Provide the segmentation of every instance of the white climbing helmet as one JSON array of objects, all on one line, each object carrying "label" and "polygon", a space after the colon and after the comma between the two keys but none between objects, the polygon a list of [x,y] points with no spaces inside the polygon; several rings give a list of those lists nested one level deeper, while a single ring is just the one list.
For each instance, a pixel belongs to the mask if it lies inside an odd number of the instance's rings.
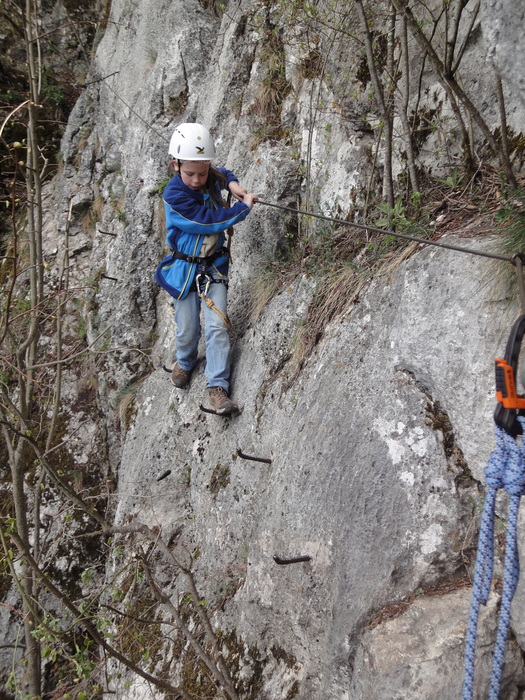
[{"label": "white climbing helmet", "polygon": [[184,123],[177,126],[171,138],[169,148],[169,153],[172,157],[180,160],[197,161],[212,161],[215,157],[215,149],[213,141],[207,128],[200,124],[196,123]]}]

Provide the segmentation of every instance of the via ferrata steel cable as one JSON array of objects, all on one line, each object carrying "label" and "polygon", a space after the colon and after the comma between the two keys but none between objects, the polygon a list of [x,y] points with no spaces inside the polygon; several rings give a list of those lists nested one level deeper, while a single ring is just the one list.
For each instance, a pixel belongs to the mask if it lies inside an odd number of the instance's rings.
[{"label": "via ferrata steel cable", "polygon": [[[372,226],[355,222],[351,222],[344,220],[319,214],[309,212],[295,208],[265,201],[259,198],[257,201],[263,205],[291,212],[297,215],[306,216],[365,230],[416,242],[426,245],[433,246],[507,262],[517,266],[516,256],[511,257],[488,252],[470,249],[440,241],[435,241]],[[169,140],[139,114],[133,108],[129,103],[122,98],[119,94],[106,80],[117,73],[113,73],[108,76],[86,83],[86,87],[92,84],[100,82],[104,85],[139,119],[152,131],[168,144]],[[525,254],[518,253],[519,259],[524,260]],[[524,292],[523,303],[525,309],[525,294]]]},{"label": "via ferrata steel cable", "polygon": [[444,248],[456,251],[504,261],[516,265],[515,256],[511,257],[488,252],[470,249],[440,241],[435,241],[376,227],[370,225],[353,222],[297,209],[292,207],[280,205],[262,200],[259,197],[258,203],[293,213],[341,224],[351,227],[365,230],[416,242],[427,245]]}]

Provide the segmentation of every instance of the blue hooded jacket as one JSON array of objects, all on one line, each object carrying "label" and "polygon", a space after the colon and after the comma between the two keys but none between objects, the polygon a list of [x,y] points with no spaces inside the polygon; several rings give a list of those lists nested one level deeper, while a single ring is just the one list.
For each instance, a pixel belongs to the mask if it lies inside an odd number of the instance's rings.
[{"label": "blue hooded jacket", "polygon": [[[217,235],[217,240],[212,251],[206,250],[207,257],[223,247],[225,239],[225,230],[243,220],[250,211],[249,205],[238,201],[230,208],[220,206],[209,194],[193,190],[184,184],[178,173],[165,187],[163,195],[166,216],[167,242],[173,253],[179,252],[194,257],[200,257],[202,246],[207,236]],[[155,275],[156,282],[177,299],[184,299],[190,291],[197,269],[197,263],[175,258],[173,254],[164,258],[158,266]],[[213,261],[213,266],[221,275],[227,275],[229,260],[226,252]],[[232,172],[224,168],[217,168],[225,176],[227,184],[238,180]],[[222,198],[220,187],[216,184],[216,197],[219,202]]]}]

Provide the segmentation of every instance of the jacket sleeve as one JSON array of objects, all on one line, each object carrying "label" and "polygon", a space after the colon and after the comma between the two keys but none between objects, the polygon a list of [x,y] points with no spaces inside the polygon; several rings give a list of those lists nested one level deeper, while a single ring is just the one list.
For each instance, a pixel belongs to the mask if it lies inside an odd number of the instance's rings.
[{"label": "jacket sleeve", "polygon": [[229,185],[231,181],[235,182],[238,182],[238,178],[234,175],[234,173],[227,169],[223,167],[218,167],[219,171],[225,176],[227,184]]},{"label": "jacket sleeve", "polygon": [[172,198],[168,194],[164,200],[166,212],[166,223],[168,231],[174,227],[184,232],[196,235],[211,235],[219,233],[245,219],[250,211],[249,206],[242,202],[237,202],[230,208],[224,208],[212,209],[205,206],[203,202],[189,196],[185,197],[182,193]]}]

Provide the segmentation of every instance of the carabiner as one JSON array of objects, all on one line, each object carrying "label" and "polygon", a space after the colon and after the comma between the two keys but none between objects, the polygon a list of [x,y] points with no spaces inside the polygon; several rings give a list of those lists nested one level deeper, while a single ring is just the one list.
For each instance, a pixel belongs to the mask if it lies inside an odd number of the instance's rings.
[{"label": "carabiner", "polygon": [[208,294],[209,287],[212,281],[212,277],[207,273],[199,273],[196,277],[196,286],[197,292],[200,297],[206,297]]},{"label": "carabiner", "polygon": [[495,358],[496,397],[498,404],[494,412],[494,421],[509,434],[515,438],[523,432],[517,415],[525,416],[525,398],[516,392],[516,378],[521,345],[525,331],[525,313],[514,322],[506,347],[504,358]]}]

